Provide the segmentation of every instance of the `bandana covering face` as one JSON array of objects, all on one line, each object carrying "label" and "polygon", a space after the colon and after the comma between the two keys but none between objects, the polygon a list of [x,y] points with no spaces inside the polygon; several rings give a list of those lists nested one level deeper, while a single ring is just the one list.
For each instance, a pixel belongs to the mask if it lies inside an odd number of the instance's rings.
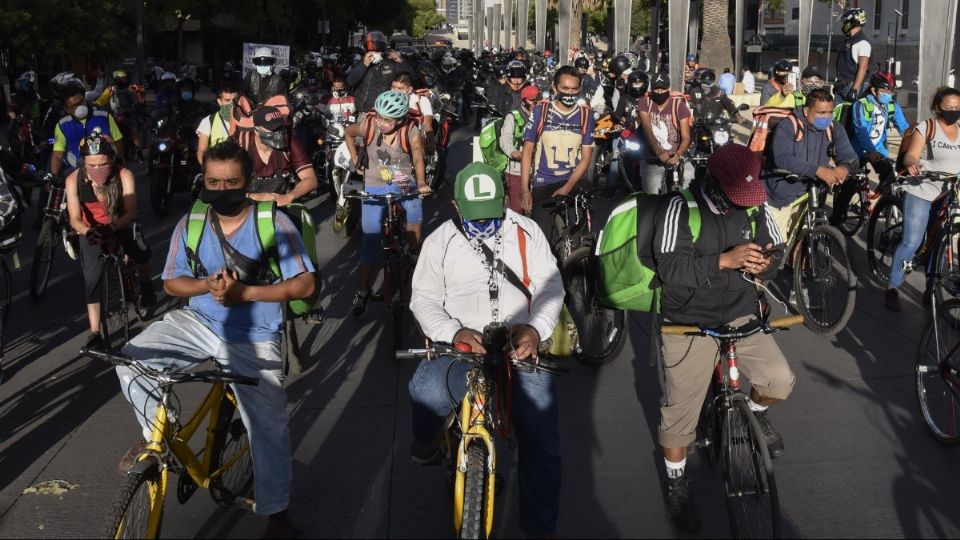
[{"label": "bandana covering face", "polygon": [[101,167],[97,168],[85,167],[85,170],[88,177],[93,183],[100,185],[107,184],[112,172],[112,167]]},{"label": "bandana covering face", "polygon": [[473,220],[462,220],[464,231],[469,238],[483,241],[494,237],[500,229],[502,225],[502,218],[493,218],[495,219]]}]

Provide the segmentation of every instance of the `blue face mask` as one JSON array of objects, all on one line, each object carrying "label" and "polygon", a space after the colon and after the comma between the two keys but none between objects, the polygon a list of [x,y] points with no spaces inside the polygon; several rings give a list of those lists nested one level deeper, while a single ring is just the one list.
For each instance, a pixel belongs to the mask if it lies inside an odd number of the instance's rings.
[{"label": "blue face mask", "polygon": [[817,117],[813,123],[814,127],[822,131],[826,131],[832,124],[832,117]]},{"label": "blue face mask", "polygon": [[462,220],[464,231],[469,238],[483,241],[495,236],[502,226],[503,218],[495,218],[493,219],[471,220]]},{"label": "blue face mask", "polygon": [[889,104],[892,100],[892,94],[886,93],[880,93],[878,97],[878,100],[880,104],[885,105]]},{"label": "blue face mask", "polygon": [[183,91],[180,95],[182,100],[187,101],[188,101],[192,100],[193,96],[193,92],[187,91]]}]

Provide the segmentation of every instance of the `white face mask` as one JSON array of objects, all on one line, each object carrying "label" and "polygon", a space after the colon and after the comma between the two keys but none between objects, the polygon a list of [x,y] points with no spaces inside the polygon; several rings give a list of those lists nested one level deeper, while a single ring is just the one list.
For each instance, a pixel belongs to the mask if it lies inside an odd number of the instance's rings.
[{"label": "white face mask", "polygon": [[87,105],[81,103],[75,110],[73,114],[74,117],[81,120],[85,119],[88,116],[89,112]]},{"label": "white face mask", "polygon": [[271,74],[272,72],[272,66],[256,66],[256,70],[259,75],[262,76],[267,76]]},{"label": "white face mask", "polygon": [[371,59],[371,63],[375,65],[380,63],[383,59],[383,57],[381,53],[377,52],[375,53],[374,53]]}]

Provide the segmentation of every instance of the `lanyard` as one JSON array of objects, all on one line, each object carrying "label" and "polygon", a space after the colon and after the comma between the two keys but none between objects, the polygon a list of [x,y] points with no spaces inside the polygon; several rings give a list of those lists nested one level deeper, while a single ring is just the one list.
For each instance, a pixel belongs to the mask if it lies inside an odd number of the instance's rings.
[{"label": "lanyard", "polygon": [[491,316],[491,322],[495,323],[499,323],[500,299],[499,292],[504,273],[504,263],[500,255],[502,248],[502,236],[503,227],[495,234],[495,246],[493,252],[484,251],[481,240],[474,238],[468,238],[469,243],[483,263],[488,275],[487,283],[490,302]]}]

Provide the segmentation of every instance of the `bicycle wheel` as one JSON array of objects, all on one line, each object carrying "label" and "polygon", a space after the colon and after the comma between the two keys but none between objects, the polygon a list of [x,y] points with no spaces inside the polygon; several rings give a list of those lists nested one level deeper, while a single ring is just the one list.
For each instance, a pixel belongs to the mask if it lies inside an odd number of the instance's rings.
[{"label": "bicycle wheel", "polygon": [[797,296],[797,305],[805,320],[806,326],[817,334],[834,335],[845,327],[854,310],[857,290],[857,278],[847,255],[844,237],[831,227],[818,227],[809,232],[804,232],[800,240],[800,248],[794,272],[794,290]]},{"label": "bicycle wheel", "polygon": [[0,257],[0,271],[4,275],[0,281],[0,322],[3,322],[0,326],[0,343],[2,343],[2,330],[6,327],[9,317],[12,298],[12,283],[11,274],[5,258]]},{"label": "bicycle wheel", "polygon": [[608,309],[600,305],[597,293],[597,285],[595,281],[596,272],[591,272],[592,260],[591,255],[581,256],[580,261],[567,266],[570,270],[565,284],[567,292],[566,304],[569,312],[577,328],[578,341],[573,350],[573,355],[577,361],[588,367],[597,368],[609,363],[617,357],[625,341],[626,314],[624,310]]},{"label": "bicycle wheel", "polygon": [[162,518],[165,490],[162,484],[158,467],[154,466],[142,474],[128,474],[120,491],[115,498],[98,534],[100,538],[133,539],[159,538]]},{"label": "bicycle wheel", "polygon": [[935,302],[942,303],[954,298],[960,297],[960,252],[960,232],[946,231],[941,237],[937,247],[935,263],[935,277],[933,291]]},{"label": "bicycle wheel", "polygon": [[238,498],[248,494],[253,484],[254,474],[253,465],[248,434],[239,411],[230,398],[232,391],[228,388],[221,401],[218,424],[213,447],[213,459],[211,463],[211,474],[223,466],[228,466],[221,476],[211,484],[210,495],[216,503],[225,506],[233,506]]},{"label": "bicycle wheel", "polygon": [[858,189],[852,196],[843,218],[836,226],[843,234],[849,237],[855,236],[863,225],[868,214],[867,206],[867,202],[864,197],[864,193]]},{"label": "bicycle wheel", "polygon": [[119,260],[115,257],[106,257],[103,261],[103,268],[101,278],[101,288],[100,311],[101,316],[100,329],[105,346],[110,350],[118,350],[129,340],[129,320],[122,275]]},{"label": "bicycle wheel", "polygon": [[780,514],[777,489],[770,456],[760,428],[745,399],[737,399],[727,411],[723,428],[723,449],[724,481],[728,514],[734,538],[778,538],[780,534]]},{"label": "bicycle wheel", "polygon": [[712,380],[709,386],[700,414],[697,426],[698,434],[698,446],[706,462],[712,467],[716,467],[722,456],[723,410],[723,395],[719,384]]},{"label": "bicycle wheel", "polygon": [[947,445],[960,445],[960,385],[957,380],[960,375],[960,314],[960,300],[954,299],[937,306],[937,317],[930,320],[923,331],[917,355],[915,373],[917,399],[922,417],[930,434],[941,443]]},{"label": "bicycle wheel", "polygon": [[58,223],[51,219],[45,219],[35,248],[31,271],[30,286],[30,298],[35,302],[39,301],[42,297],[48,284],[52,269],[57,244],[59,240],[59,228]]},{"label": "bicycle wheel", "polygon": [[903,235],[903,220],[902,203],[900,199],[888,196],[883,198],[875,207],[869,219],[867,229],[867,255],[871,273],[875,280],[885,287],[889,279],[895,250],[900,243]]},{"label": "bicycle wheel", "polygon": [[479,539],[486,538],[486,517],[487,498],[492,495],[487,492],[487,448],[481,444],[473,444],[467,450],[467,455],[464,486],[463,510],[459,538],[464,539]]}]

